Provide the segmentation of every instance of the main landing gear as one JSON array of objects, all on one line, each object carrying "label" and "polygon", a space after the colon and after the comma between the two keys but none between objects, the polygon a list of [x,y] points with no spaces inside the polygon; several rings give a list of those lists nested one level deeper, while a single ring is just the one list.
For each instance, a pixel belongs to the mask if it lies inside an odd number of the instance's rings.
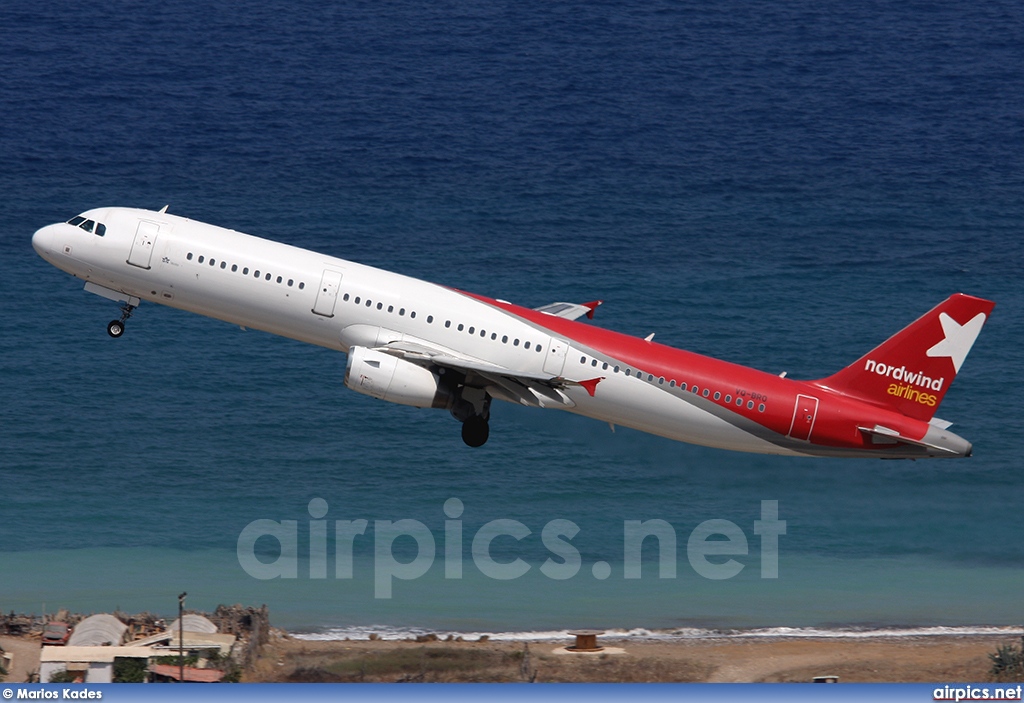
[{"label": "main landing gear", "polygon": [[489,436],[489,424],[487,419],[479,415],[474,415],[465,420],[462,425],[462,438],[465,444],[471,447],[479,447],[486,443]]},{"label": "main landing gear", "polygon": [[462,385],[458,389],[456,395],[449,409],[453,417],[462,423],[461,435],[465,444],[471,447],[479,447],[487,442],[489,435],[489,411],[491,398],[484,389]]},{"label": "main landing gear", "polygon": [[122,314],[119,320],[113,320],[107,324],[107,331],[111,338],[119,338],[124,334],[126,320],[131,317],[136,307],[126,302],[120,307]]}]

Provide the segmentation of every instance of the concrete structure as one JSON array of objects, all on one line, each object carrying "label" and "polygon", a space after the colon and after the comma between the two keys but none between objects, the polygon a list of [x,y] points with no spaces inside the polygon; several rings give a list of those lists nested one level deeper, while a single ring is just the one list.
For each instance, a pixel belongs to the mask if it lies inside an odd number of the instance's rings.
[{"label": "concrete structure", "polygon": [[154,651],[148,647],[96,646],[43,646],[40,658],[39,679],[46,684],[55,673],[66,671],[81,679],[81,683],[111,683],[113,679],[113,667],[115,658],[121,657],[147,660],[154,655]]}]

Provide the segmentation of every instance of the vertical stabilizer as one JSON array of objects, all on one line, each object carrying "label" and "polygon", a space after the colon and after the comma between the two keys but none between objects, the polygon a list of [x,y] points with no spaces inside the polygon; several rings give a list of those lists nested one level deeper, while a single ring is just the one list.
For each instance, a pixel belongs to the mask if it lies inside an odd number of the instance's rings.
[{"label": "vertical stabilizer", "polygon": [[994,306],[993,302],[959,293],[952,296],[846,368],[816,383],[842,393],[891,407],[910,417],[926,421],[931,419],[957,374]]}]

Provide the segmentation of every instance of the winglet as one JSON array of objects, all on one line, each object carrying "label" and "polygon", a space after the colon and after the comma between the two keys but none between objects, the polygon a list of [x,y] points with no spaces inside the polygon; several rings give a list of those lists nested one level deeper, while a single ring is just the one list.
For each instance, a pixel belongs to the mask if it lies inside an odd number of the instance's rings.
[{"label": "winglet", "polygon": [[586,303],[582,303],[583,307],[589,308],[587,314],[586,312],[586,317],[592,320],[597,307],[603,304],[603,300],[596,300]]},{"label": "winglet", "polygon": [[604,380],[604,377],[600,377],[596,378],[577,382],[581,386],[586,389],[590,396],[594,397],[596,390],[597,385],[600,381]]}]

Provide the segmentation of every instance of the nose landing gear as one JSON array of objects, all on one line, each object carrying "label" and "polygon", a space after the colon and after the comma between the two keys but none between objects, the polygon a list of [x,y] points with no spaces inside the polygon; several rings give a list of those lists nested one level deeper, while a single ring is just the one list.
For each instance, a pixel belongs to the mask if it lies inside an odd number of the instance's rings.
[{"label": "nose landing gear", "polygon": [[120,307],[122,314],[119,320],[113,320],[107,324],[107,331],[111,338],[120,338],[124,333],[126,320],[131,317],[137,306],[132,305],[128,303],[125,303]]}]

